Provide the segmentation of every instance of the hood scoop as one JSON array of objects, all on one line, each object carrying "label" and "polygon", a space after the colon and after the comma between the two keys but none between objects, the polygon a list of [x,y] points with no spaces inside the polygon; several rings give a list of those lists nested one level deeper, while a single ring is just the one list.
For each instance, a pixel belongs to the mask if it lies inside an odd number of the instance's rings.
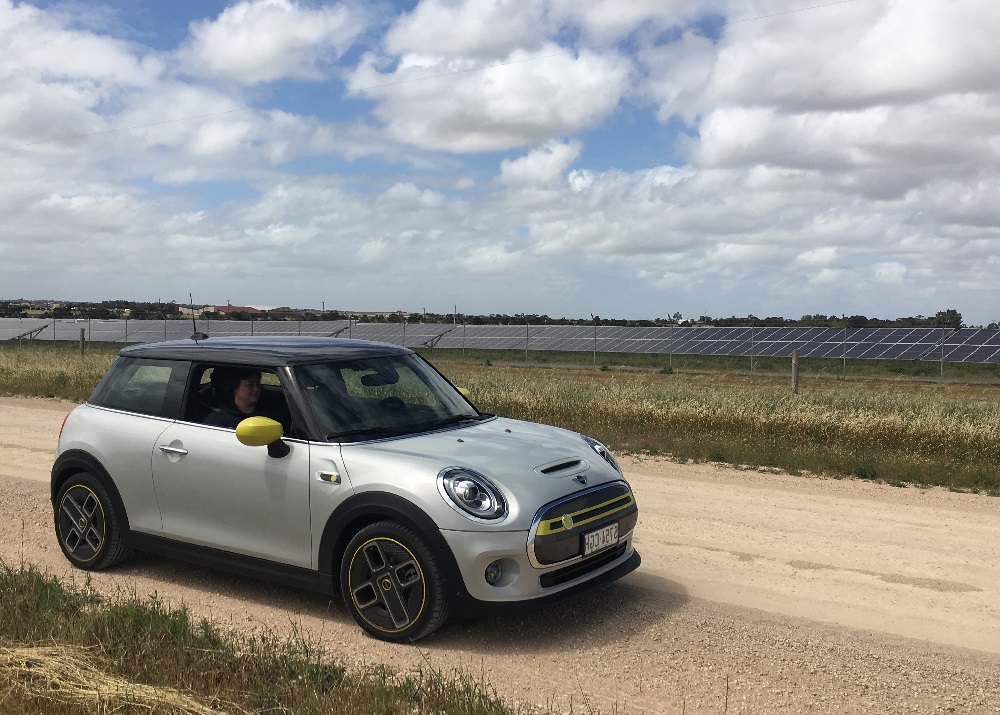
[{"label": "hood scoop", "polygon": [[568,477],[587,470],[590,466],[589,462],[583,459],[575,458],[570,459],[563,459],[536,467],[535,471],[541,474],[552,477]]}]

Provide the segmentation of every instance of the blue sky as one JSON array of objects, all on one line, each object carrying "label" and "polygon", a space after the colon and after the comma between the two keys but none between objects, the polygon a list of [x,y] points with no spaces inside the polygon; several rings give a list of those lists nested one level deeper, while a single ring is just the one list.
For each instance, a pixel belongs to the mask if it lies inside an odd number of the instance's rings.
[{"label": "blue sky", "polygon": [[247,1],[0,2],[0,240],[0,298],[172,300],[296,307],[483,313],[627,317],[840,314],[899,317],[955,308],[973,325],[998,320],[1000,100],[1000,49],[990,30],[1000,25],[1000,4],[986,0],[844,0],[829,3],[788,0],[421,0],[408,3]]}]

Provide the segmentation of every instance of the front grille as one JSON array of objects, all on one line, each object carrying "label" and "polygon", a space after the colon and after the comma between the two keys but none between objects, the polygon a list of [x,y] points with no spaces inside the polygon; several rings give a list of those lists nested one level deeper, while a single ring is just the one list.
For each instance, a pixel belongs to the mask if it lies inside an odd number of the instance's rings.
[{"label": "front grille", "polygon": [[570,581],[600,568],[624,555],[628,544],[622,544],[617,548],[600,554],[596,556],[550,572],[540,577],[540,584],[542,588],[550,588]]},{"label": "front grille", "polygon": [[[617,482],[610,485],[586,490],[575,496],[562,500],[544,508],[539,518],[535,534],[540,537],[564,533],[579,527],[586,526],[604,518],[636,507],[630,488],[623,482]],[[568,523],[565,519],[566,515],[572,519]]]},{"label": "front grille", "polygon": [[617,522],[619,538],[623,538],[634,529],[638,514],[636,505],[628,485],[622,481],[587,490],[544,507],[536,517],[529,547],[529,554],[536,566],[542,567],[581,558],[583,551],[584,535]]}]

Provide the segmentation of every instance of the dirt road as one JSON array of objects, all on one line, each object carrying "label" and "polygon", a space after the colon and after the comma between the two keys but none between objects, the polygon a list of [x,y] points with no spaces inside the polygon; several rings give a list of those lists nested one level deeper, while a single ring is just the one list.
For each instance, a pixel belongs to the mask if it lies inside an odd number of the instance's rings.
[{"label": "dirt road", "polygon": [[[588,707],[652,713],[1000,713],[1000,499],[937,490],[903,489],[851,480],[829,480],[740,471],[709,465],[678,465],[662,460],[625,458],[623,465],[641,506],[636,541],[643,567],[619,582],[543,610],[476,621],[454,621],[416,647],[387,645],[363,636],[340,604],[316,595],[143,556],[94,579],[97,588],[110,592],[120,588],[158,595],[231,627],[290,631],[293,624],[348,662],[385,663],[401,671],[428,662],[445,671],[461,666],[482,675],[506,697],[563,711],[586,712]],[[47,495],[48,472],[60,423],[71,405],[50,401],[0,397],[0,502],[11,517],[0,523],[0,557],[15,564],[22,558],[63,577],[74,576],[55,544]]]}]

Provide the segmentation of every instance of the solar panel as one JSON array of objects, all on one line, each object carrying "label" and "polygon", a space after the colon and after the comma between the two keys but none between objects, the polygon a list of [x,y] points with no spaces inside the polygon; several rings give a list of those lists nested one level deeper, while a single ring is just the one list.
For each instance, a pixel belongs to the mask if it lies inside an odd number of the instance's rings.
[{"label": "solar panel", "polygon": [[556,326],[427,324],[421,323],[362,323],[350,321],[258,321],[190,320],[59,320],[35,318],[0,318],[0,340],[13,340],[33,332],[35,341],[78,341],[82,327],[86,339],[93,342],[130,343],[188,338],[195,329],[214,336],[267,335],[313,335],[349,337],[416,347],[516,350],[587,351],[680,355],[789,356],[796,347],[804,357],[840,358],[865,359],[941,360],[943,348],[945,361],[1000,363],[1000,330],[971,328],[957,330],[934,328],[835,328],[771,326],[755,327],[649,327],[597,326],[590,325]]}]

